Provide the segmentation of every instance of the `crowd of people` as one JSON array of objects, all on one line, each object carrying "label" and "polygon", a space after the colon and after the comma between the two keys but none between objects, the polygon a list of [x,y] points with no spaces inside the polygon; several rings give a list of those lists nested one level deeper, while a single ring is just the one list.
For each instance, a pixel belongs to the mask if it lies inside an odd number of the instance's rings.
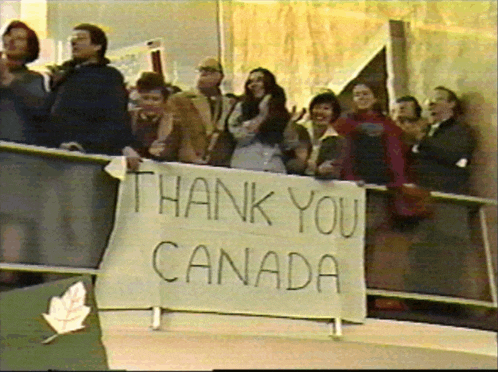
[{"label": "crowd of people", "polygon": [[422,118],[422,107],[412,95],[399,98],[392,116],[385,113],[375,85],[368,81],[355,81],[352,90],[354,111],[343,113],[337,96],[330,89],[313,97],[308,109],[289,111],[286,106],[286,95],[273,73],[260,67],[250,71],[242,95],[225,94],[219,89],[225,73],[217,58],[208,57],[199,63],[196,85],[192,90],[183,91],[165,82],[161,74],[144,71],[136,83],[138,103],[131,106],[122,74],[110,65],[106,57],[107,37],[99,27],[89,24],[75,26],[71,39],[72,58],[53,71],[50,77],[50,89],[45,88],[43,76],[27,68],[27,64],[37,59],[39,52],[39,41],[34,31],[23,22],[15,21],[9,24],[2,36],[3,49],[0,67],[0,140],[10,141],[91,153],[126,156],[130,169],[137,170],[143,158],[262,171],[312,176],[322,179],[342,179],[397,188],[412,184],[426,189],[461,194],[469,193],[469,169],[475,144],[471,131],[461,120],[461,105],[455,93],[446,87],[438,86],[431,93],[428,105],[429,118]]}]

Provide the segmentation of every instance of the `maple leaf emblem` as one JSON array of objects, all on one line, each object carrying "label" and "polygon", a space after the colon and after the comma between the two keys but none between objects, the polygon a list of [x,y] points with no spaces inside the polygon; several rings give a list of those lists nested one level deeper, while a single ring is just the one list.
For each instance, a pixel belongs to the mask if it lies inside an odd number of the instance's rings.
[{"label": "maple leaf emblem", "polygon": [[84,328],[83,322],[90,312],[90,307],[85,306],[85,301],[86,291],[83,283],[80,281],[73,285],[60,297],[55,296],[50,299],[49,314],[42,313],[42,316],[57,333],[43,341],[44,344],[48,343],[54,339],[60,334],[64,334]]}]

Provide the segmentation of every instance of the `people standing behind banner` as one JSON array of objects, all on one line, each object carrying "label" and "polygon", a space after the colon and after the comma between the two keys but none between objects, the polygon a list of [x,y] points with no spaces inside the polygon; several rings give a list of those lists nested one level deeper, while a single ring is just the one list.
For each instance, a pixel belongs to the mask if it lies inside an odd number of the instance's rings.
[{"label": "people standing behind banner", "polygon": [[263,68],[257,68],[251,71],[245,85],[244,95],[236,105],[228,120],[228,127],[237,142],[230,164],[232,168],[265,171],[280,173],[286,173],[286,153],[288,149],[284,134],[290,119],[290,115],[285,106],[286,100],[285,92],[276,82],[275,76],[268,70]]},{"label": "people standing behind banner", "polygon": [[115,155],[123,154],[127,157],[129,168],[137,169],[141,158],[132,147],[134,141],[131,129],[129,116],[127,111],[128,97],[122,74],[115,68],[108,66],[109,61],[105,56],[107,45],[107,38],[105,34],[99,27],[89,24],[80,24],[74,28],[71,43],[72,59],[64,63],[59,70],[52,76],[52,92],[48,102],[50,113],[50,128],[52,139],[52,146],[98,154]]},{"label": "people standing behind banner", "polygon": [[418,184],[429,189],[458,194],[465,194],[469,192],[469,165],[471,161],[473,152],[476,146],[475,139],[470,129],[460,121],[462,110],[460,102],[454,92],[444,86],[438,86],[433,91],[429,100],[430,125],[426,134],[418,144],[413,145],[412,152],[414,159],[414,168]]},{"label": "people standing behind banner", "polygon": [[341,107],[337,98],[333,92],[329,90],[315,96],[309,105],[310,121],[305,123],[302,127],[305,130],[299,130],[300,136],[300,147],[304,151],[296,151],[302,156],[306,156],[306,165],[305,174],[327,179],[340,179],[344,158],[346,151],[346,139],[338,133],[334,127],[334,124],[341,114]]},{"label": "people standing behind banner", "polygon": [[406,183],[404,169],[403,147],[400,139],[401,131],[390,118],[383,114],[373,85],[363,82],[357,82],[353,88],[353,96],[354,112],[338,120],[336,127],[338,133],[347,137],[347,149],[345,157],[343,176],[345,180],[353,180],[392,187],[400,187]]},{"label": "people standing behind banner", "polygon": [[181,129],[181,139],[178,157],[181,162],[219,166],[228,166],[233,148],[233,140],[226,129],[225,122],[231,108],[230,99],[222,94],[220,85],[224,77],[222,66],[216,58],[209,57],[199,62],[197,80],[195,89],[178,93],[170,97],[169,104],[173,113],[174,125]]},{"label": "people standing behind banner", "polygon": [[43,131],[41,119],[44,101],[48,93],[45,88],[44,79],[42,75],[27,68],[26,64],[35,61],[39,54],[39,41],[35,32],[24,23],[20,21],[13,21],[7,27],[2,36],[3,49],[0,53],[0,139],[10,141],[31,144],[39,144],[43,143],[42,135]]},{"label": "people standing behind banner", "polygon": [[138,144],[136,149],[140,156],[165,161],[177,161],[181,135],[180,128],[173,126],[173,116],[167,105],[168,97],[170,93],[168,87],[163,78],[160,74],[153,72],[143,72],[136,83],[136,87],[138,94],[138,106],[136,110],[131,111],[132,121],[132,131]]}]

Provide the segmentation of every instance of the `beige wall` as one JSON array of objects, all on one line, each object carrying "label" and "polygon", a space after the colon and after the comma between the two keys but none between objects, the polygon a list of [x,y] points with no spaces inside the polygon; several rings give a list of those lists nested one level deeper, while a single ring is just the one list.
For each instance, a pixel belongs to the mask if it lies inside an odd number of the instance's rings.
[{"label": "beige wall", "polygon": [[286,90],[290,102],[305,106],[318,87],[339,86],[344,78],[344,70],[353,79],[355,70],[370,59],[377,43],[382,43],[385,26],[390,19],[403,21],[409,24],[406,34],[407,39],[408,91],[423,102],[428,92],[437,85],[445,85],[462,97],[466,110],[466,121],[476,129],[479,141],[479,149],[476,154],[475,164],[474,191],[477,196],[496,198],[496,163],[497,55],[496,25],[497,3],[493,1],[339,1],[332,2],[310,1],[232,1],[233,58],[234,62],[234,88],[240,91],[249,71],[253,68],[261,65],[275,72],[277,79]]}]

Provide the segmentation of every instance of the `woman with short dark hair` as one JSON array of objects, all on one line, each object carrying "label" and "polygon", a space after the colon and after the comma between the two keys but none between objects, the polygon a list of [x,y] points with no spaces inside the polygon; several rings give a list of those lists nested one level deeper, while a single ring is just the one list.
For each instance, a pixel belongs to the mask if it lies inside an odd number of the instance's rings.
[{"label": "woman with short dark hair", "polygon": [[2,36],[3,49],[1,53],[0,64],[0,139],[2,140],[32,144],[38,144],[43,143],[41,122],[43,106],[47,93],[42,75],[27,68],[27,64],[37,59],[39,54],[39,42],[36,33],[24,23],[20,21],[13,21],[7,27]]},{"label": "woman with short dark hair", "polygon": [[316,95],[311,101],[309,107],[310,120],[305,122],[298,127],[300,146],[295,150],[298,156],[306,156],[305,162],[306,166],[304,174],[327,179],[339,179],[341,172],[344,158],[346,141],[344,137],[338,134],[334,126],[336,121],[341,113],[341,107],[336,95],[330,90]]}]

